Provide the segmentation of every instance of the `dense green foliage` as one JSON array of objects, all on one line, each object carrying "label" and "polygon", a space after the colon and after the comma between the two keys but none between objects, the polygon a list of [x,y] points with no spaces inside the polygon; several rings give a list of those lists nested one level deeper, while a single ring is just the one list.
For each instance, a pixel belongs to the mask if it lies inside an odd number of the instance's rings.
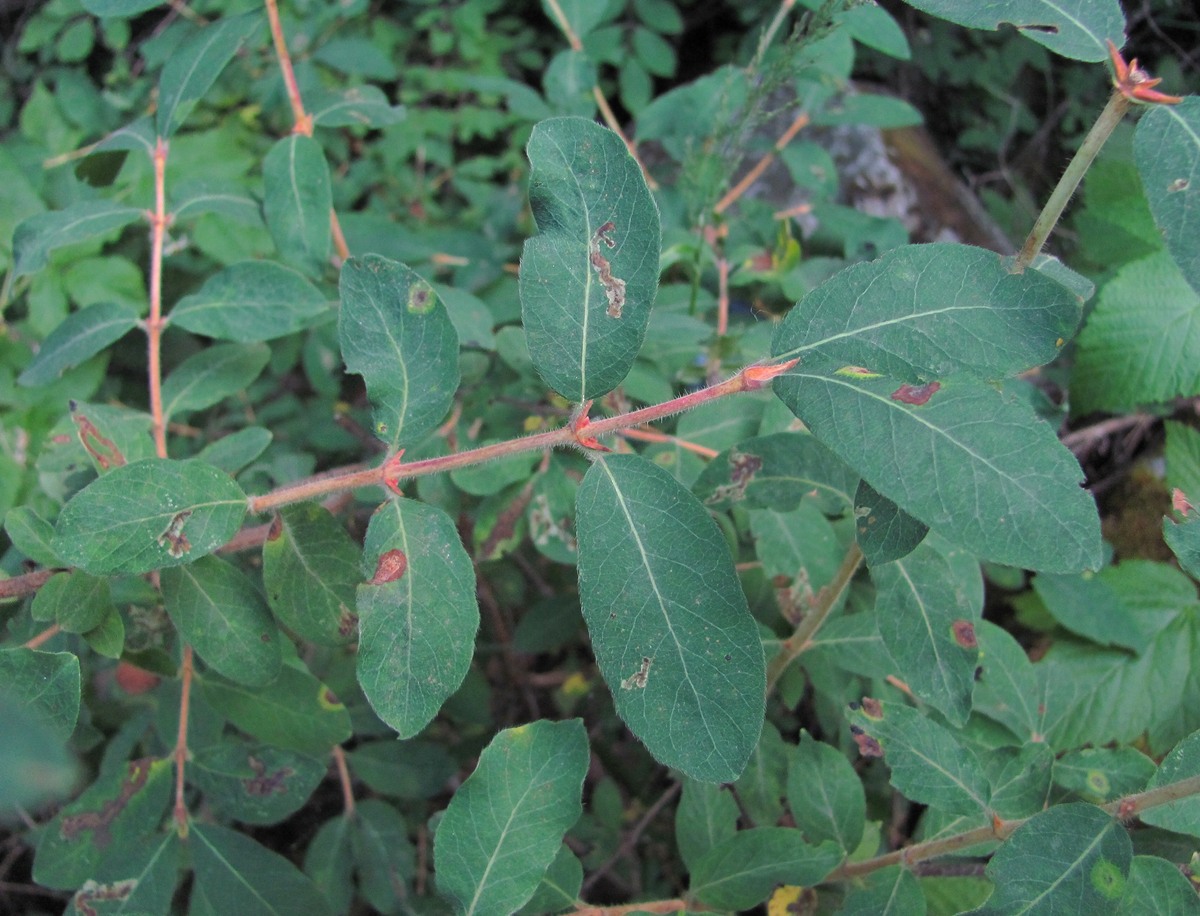
[{"label": "dense green foliage", "polygon": [[[0,810],[9,845],[0,878],[26,913],[555,913],[737,911],[848,913],[1198,913],[1191,866],[1200,827],[1200,517],[1200,435],[1182,413],[1166,424],[1166,479],[1175,496],[1153,520],[1157,560],[1114,554],[1080,465],[1055,429],[1103,411],[1149,423],[1199,394],[1200,99],[1162,100],[1108,51],[1126,43],[1118,0],[909,1],[932,16],[1068,59],[1110,98],[1021,252],[1015,257],[956,242],[911,244],[902,222],[847,208],[821,131],[915,124],[912,105],[853,86],[856,57],[909,59],[908,37],[881,5],[853,0],[717,3],[676,0],[409,1],[394,17],[365,3],[57,0],[22,15],[10,45],[8,130],[0,144],[0,569]],[[1086,170],[1070,266],[1040,251],[1072,193]],[[760,157],[776,161],[790,198],[776,201],[740,180]]]}]

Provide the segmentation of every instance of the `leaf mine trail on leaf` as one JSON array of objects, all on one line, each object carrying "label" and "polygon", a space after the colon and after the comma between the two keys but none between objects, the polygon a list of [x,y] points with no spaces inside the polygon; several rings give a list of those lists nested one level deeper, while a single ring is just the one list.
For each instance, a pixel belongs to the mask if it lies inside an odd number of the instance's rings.
[{"label": "leaf mine trail on leaf", "polygon": [[601,283],[605,290],[608,306],[606,311],[609,317],[620,319],[626,296],[625,292],[626,286],[625,281],[613,275],[610,263],[602,254],[600,248],[601,242],[609,249],[615,248],[616,242],[610,234],[615,228],[614,222],[610,220],[598,228],[589,243],[589,258],[591,265],[598,275]]}]

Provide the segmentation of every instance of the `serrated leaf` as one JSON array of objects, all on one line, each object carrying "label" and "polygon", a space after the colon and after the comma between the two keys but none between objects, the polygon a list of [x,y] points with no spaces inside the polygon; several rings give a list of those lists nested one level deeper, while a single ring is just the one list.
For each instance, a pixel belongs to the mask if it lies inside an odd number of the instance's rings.
[{"label": "serrated leaf", "polygon": [[658,760],[700,780],[725,783],[738,777],[758,741],[764,715],[765,663],[757,626],[750,615],[724,537],[699,502],[667,472],[635,455],[598,456],[580,487],[577,500],[578,564],[581,602],[598,665],[613,694],[618,714]]},{"label": "serrated leaf", "polygon": [[941,243],[898,247],[874,261],[847,268],[806,296],[800,306],[790,311],[775,333],[771,351],[776,359],[801,358],[803,364],[817,360],[846,372],[877,373],[916,383],[966,371],[984,378],[1002,378],[1052,360],[1079,324],[1082,302],[1064,287],[1036,271],[1011,274],[1007,260],[990,251],[963,245]]},{"label": "serrated leaf", "polygon": [[49,252],[56,248],[97,237],[125,226],[142,217],[143,211],[135,207],[124,206],[108,201],[83,201],[61,210],[36,214],[22,221],[16,228],[12,239],[13,253],[12,275],[14,279],[38,271],[47,265]]},{"label": "serrated leaf", "polygon": [[475,771],[454,794],[435,835],[434,858],[439,889],[453,898],[464,914],[509,914],[524,904],[533,894],[548,866],[554,860],[564,835],[582,813],[581,790],[590,755],[583,723],[578,719],[556,723],[543,720],[500,732],[482,753]]},{"label": "serrated leaf", "polygon": [[1125,894],[1117,911],[1118,916],[1197,916],[1200,912],[1200,901],[1192,884],[1182,873],[1177,865],[1164,859],[1151,856],[1140,855],[1133,858],[1125,888]]},{"label": "serrated leaf", "polygon": [[773,382],[774,391],[817,437],[854,468],[877,490],[911,515],[981,557],[1009,565],[1051,572],[1068,572],[1100,566],[1101,556],[1099,520],[1093,499],[1078,486],[1082,471],[1073,457],[1025,402],[982,382],[962,375],[914,388],[894,379],[854,377],[838,373],[837,367],[801,364]]},{"label": "serrated leaf", "polygon": [[155,832],[170,796],[172,765],[170,761],[145,758],[105,772],[78,798],[63,808],[41,833],[34,863],[33,877],[36,882],[48,887],[73,890],[92,877],[103,860],[120,861]]},{"label": "serrated leaf", "polygon": [[658,282],[660,239],[659,213],[638,166],[617,134],[583,117],[557,117],[538,123],[526,148],[532,166],[528,195],[540,233],[524,243],[519,284],[523,320],[533,364],[546,383],[572,401],[581,402],[607,393],[620,384],[632,368],[643,341]]},{"label": "serrated leaf", "polygon": [[790,757],[787,781],[788,804],[798,827],[808,841],[814,843],[833,841],[846,853],[854,851],[862,838],[865,821],[865,796],[861,779],[840,751],[802,732],[799,741]]},{"label": "serrated leaf", "polygon": [[117,572],[135,574],[188,563],[217,549],[236,533],[246,512],[246,495],[227,475],[201,462],[148,459],[118,467],[84,488],[65,505],[59,516],[51,548],[65,561],[97,576]]},{"label": "serrated leaf", "polygon": [[797,508],[804,497],[813,498],[826,515],[841,515],[852,505],[856,476],[850,468],[814,437],[805,433],[784,432],[744,439],[710,461],[692,489],[705,505],[716,511],[743,503],[747,508],[769,509],[782,514]]},{"label": "serrated leaf", "polygon": [[704,856],[691,873],[689,894],[712,907],[737,910],[747,910],[764,901],[777,884],[787,883],[811,886],[820,882],[844,857],[836,843],[826,842],[814,846],[805,842],[798,829],[777,827],[759,827],[740,831]]},{"label": "serrated leaf", "polygon": [[275,678],[281,666],[281,635],[260,594],[250,579],[233,565],[216,557],[200,557],[194,563],[162,570],[161,587],[165,609],[185,641],[193,646],[205,663],[231,680],[251,686],[262,686]]},{"label": "serrated leaf", "polygon": [[462,682],[470,665],[479,618],[474,569],[451,518],[434,506],[407,499],[397,499],[383,505],[370,520],[361,564],[367,581],[356,589],[359,624],[358,678],[366,696],[381,719],[407,739],[423,729]]},{"label": "serrated leaf", "polygon": [[278,141],[267,154],[263,162],[264,190],[264,209],[267,225],[281,257],[310,273],[320,273],[328,257],[331,243],[330,211],[332,204],[332,192],[328,165],[323,149],[316,140],[300,134],[293,134]]},{"label": "serrated leaf", "polygon": [[1200,231],[1200,96],[1187,96],[1178,105],[1153,105],[1138,122],[1134,140],[1134,150],[1138,169],[1152,213],[1172,256],[1193,290],[1200,294],[1200,252],[1194,242]]},{"label": "serrated leaf", "polygon": [[192,33],[179,44],[164,65],[159,81],[156,126],[158,135],[163,138],[170,137],[186,118],[196,103],[204,96],[244,41],[261,27],[261,13],[249,13],[219,20]]},{"label": "serrated leaf", "polygon": [[1181,489],[1185,495],[1190,495],[1200,501],[1200,431],[1182,423],[1168,420],[1164,424],[1166,432],[1165,458],[1167,483],[1169,487]]},{"label": "serrated leaf", "polygon": [[246,261],[227,267],[210,277],[197,293],[184,297],[172,310],[169,317],[171,324],[208,337],[243,342],[264,341],[291,334],[308,326],[329,312],[329,304],[318,290],[298,272],[269,261]]},{"label": "serrated leaf", "polygon": [[81,675],[79,658],[69,652],[46,652],[22,648],[0,649],[0,684],[9,698],[19,701],[22,707],[34,709],[57,739],[65,743],[74,731],[78,719],[81,696]]},{"label": "serrated leaf", "polygon": [[67,317],[43,342],[33,362],[18,377],[18,384],[30,386],[42,385],[60,378],[63,372],[87,360],[118,340],[138,323],[138,313],[128,305],[113,303],[99,303],[76,312]]},{"label": "serrated leaf", "polygon": [[914,551],[929,532],[928,526],[909,515],[889,499],[878,493],[864,481],[860,481],[854,497],[855,535],[856,542],[863,553],[868,566],[873,567],[904,558]]},{"label": "serrated leaf", "polygon": [[838,912],[840,916],[924,916],[928,909],[921,883],[908,867],[892,866],[869,875],[862,887],[856,887],[848,893],[842,907]]},{"label": "serrated leaf", "polygon": [[1118,48],[1124,45],[1124,18],[1118,0],[996,0],[983,4],[963,4],[955,0],[905,0],[911,5],[935,16],[975,29],[997,30],[1001,24],[1011,24],[1028,37],[1059,55],[1083,61],[1100,61],[1108,57],[1105,39],[1111,40]]},{"label": "serrated leaf", "polygon": [[926,804],[945,812],[976,816],[989,810],[990,787],[982,766],[972,750],[960,741],[952,732],[911,708],[898,703],[866,699],[847,717],[859,731],[855,734],[860,750],[870,756],[882,756],[890,768],[892,785],[909,799]]},{"label": "serrated leaf", "polygon": [[188,774],[204,794],[206,804],[211,805],[216,814],[248,824],[275,824],[299,810],[307,801],[326,774],[326,762],[287,749],[236,742],[224,742],[195,751]]},{"label": "serrated leaf", "polygon": [[979,916],[1034,912],[1050,914],[1099,913],[1114,912],[1124,893],[1132,858],[1132,844],[1124,828],[1108,813],[1091,805],[1074,803],[1056,806],[1036,815],[1022,825],[993,855],[985,872],[995,886],[993,894],[983,906],[970,912]]},{"label": "serrated leaf", "polygon": [[415,866],[415,855],[404,819],[395,808],[380,799],[366,799],[358,804],[352,840],[361,894],[380,912],[392,912],[398,899],[403,900],[405,891],[412,879]]},{"label": "serrated leaf", "polygon": [[319,91],[305,97],[316,127],[342,127],[355,126],[380,128],[404,121],[405,113],[404,105],[391,105],[379,87],[371,85],[361,85],[337,91]]},{"label": "serrated leaf", "polygon": [[[974,629],[983,607],[971,599],[977,583],[959,581],[949,563],[934,549],[924,544],[906,557],[872,568],[872,578],[877,588],[875,610],[880,636],[897,669],[898,676],[907,683],[915,695],[941,711],[952,725],[964,725],[970,712],[975,672],[979,657]],[[973,578],[980,578],[976,567]]]},{"label": "serrated leaf", "polygon": [[392,448],[417,441],[441,422],[449,410],[459,383],[458,338],[450,319],[430,285],[403,264],[373,255],[345,262],[340,279],[341,307],[337,324],[340,346],[347,371],[363,377],[374,410],[374,433]]},{"label": "serrated leaf", "polygon": [[1101,288],[1095,307],[1078,339],[1078,356],[1071,377],[1072,411],[1080,415],[1097,410],[1121,411],[1200,392],[1200,293],[1191,287],[1167,252],[1161,251],[1125,265]]},{"label": "serrated leaf", "polygon": [[248,344],[223,344],[210,347],[191,356],[173,370],[162,383],[163,415],[168,418],[178,413],[206,408],[242,391],[257,378],[270,359],[270,349],[263,343]]},{"label": "serrated leaf", "polygon": [[263,582],[271,609],[283,624],[304,638],[323,645],[343,645],[353,639],[357,633],[358,619],[355,609],[355,588],[359,582],[360,553],[339,522],[320,505],[305,503],[281,509],[263,546]]},{"label": "serrated leaf", "polygon": [[730,792],[720,785],[685,778],[675,817],[675,835],[680,857],[690,872],[711,849],[734,836],[737,831],[739,812],[737,803]]},{"label": "serrated leaf", "polygon": [[194,894],[202,894],[210,911],[221,913],[237,913],[241,916],[327,916],[330,912],[324,898],[309,879],[288,860],[264,847],[250,837],[216,825],[193,822],[188,834],[195,877]]},{"label": "serrated leaf", "polygon": [[334,746],[347,740],[351,734],[350,714],[328,687],[295,663],[285,663],[274,680],[262,687],[253,687],[209,677],[204,680],[203,695],[218,712],[239,728],[267,744],[314,756],[323,756]]}]

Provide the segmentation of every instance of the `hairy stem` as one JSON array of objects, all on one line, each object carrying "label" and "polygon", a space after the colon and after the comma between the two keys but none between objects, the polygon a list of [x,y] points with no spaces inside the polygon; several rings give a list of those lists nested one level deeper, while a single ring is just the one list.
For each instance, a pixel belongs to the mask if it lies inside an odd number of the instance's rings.
[{"label": "hairy stem", "polygon": [[145,328],[148,340],[148,380],[153,436],[157,455],[161,458],[168,458],[161,386],[161,337],[163,325],[162,312],[162,272],[167,219],[165,205],[165,169],[168,151],[166,139],[158,137],[153,155],[155,194],[155,208],[151,217],[152,245],[150,265],[149,314]]},{"label": "hairy stem", "polygon": [[1067,167],[1036,221],[1012,267],[1013,273],[1020,273],[1030,266],[1040,252],[1053,228],[1058,222],[1086,172],[1113,131],[1123,118],[1132,102],[1118,90],[1114,90],[1109,100]]},{"label": "hairy stem", "polygon": [[851,541],[841,564],[832,581],[820,591],[817,605],[801,621],[792,635],[783,641],[778,652],[768,665],[767,676],[767,694],[771,692],[787,667],[809,647],[811,640],[828,617],[857,572],[863,560],[863,554],[857,543]]}]

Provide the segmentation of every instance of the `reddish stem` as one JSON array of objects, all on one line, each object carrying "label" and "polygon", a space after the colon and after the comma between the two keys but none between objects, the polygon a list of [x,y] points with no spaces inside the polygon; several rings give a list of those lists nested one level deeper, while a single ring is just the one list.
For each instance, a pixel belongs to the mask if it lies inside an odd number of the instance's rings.
[{"label": "reddish stem", "polygon": [[342,789],[344,805],[344,817],[351,818],[356,814],[356,806],[351,779],[346,760],[345,754],[341,746],[334,745],[331,752],[338,772],[339,779]]},{"label": "reddish stem", "polygon": [[177,739],[173,754],[176,766],[175,802],[173,815],[178,835],[182,838],[186,838],[188,831],[188,813],[185,797],[185,769],[188,756],[188,722],[190,706],[190,692],[193,676],[193,651],[190,645],[184,645],[181,672],[181,693]]},{"label": "reddish stem", "polygon": [[23,644],[24,648],[31,649],[37,649],[59,633],[62,629],[58,624],[54,624],[29,640]]},{"label": "reddish stem", "polygon": [[149,393],[152,421],[152,433],[158,458],[168,457],[161,387],[161,337],[163,324],[162,313],[162,274],[164,245],[167,222],[165,203],[165,171],[168,149],[167,141],[160,136],[156,142],[153,158],[155,189],[155,209],[151,218],[152,236],[152,246],[150,266],[149,315],[147,320]]}]

